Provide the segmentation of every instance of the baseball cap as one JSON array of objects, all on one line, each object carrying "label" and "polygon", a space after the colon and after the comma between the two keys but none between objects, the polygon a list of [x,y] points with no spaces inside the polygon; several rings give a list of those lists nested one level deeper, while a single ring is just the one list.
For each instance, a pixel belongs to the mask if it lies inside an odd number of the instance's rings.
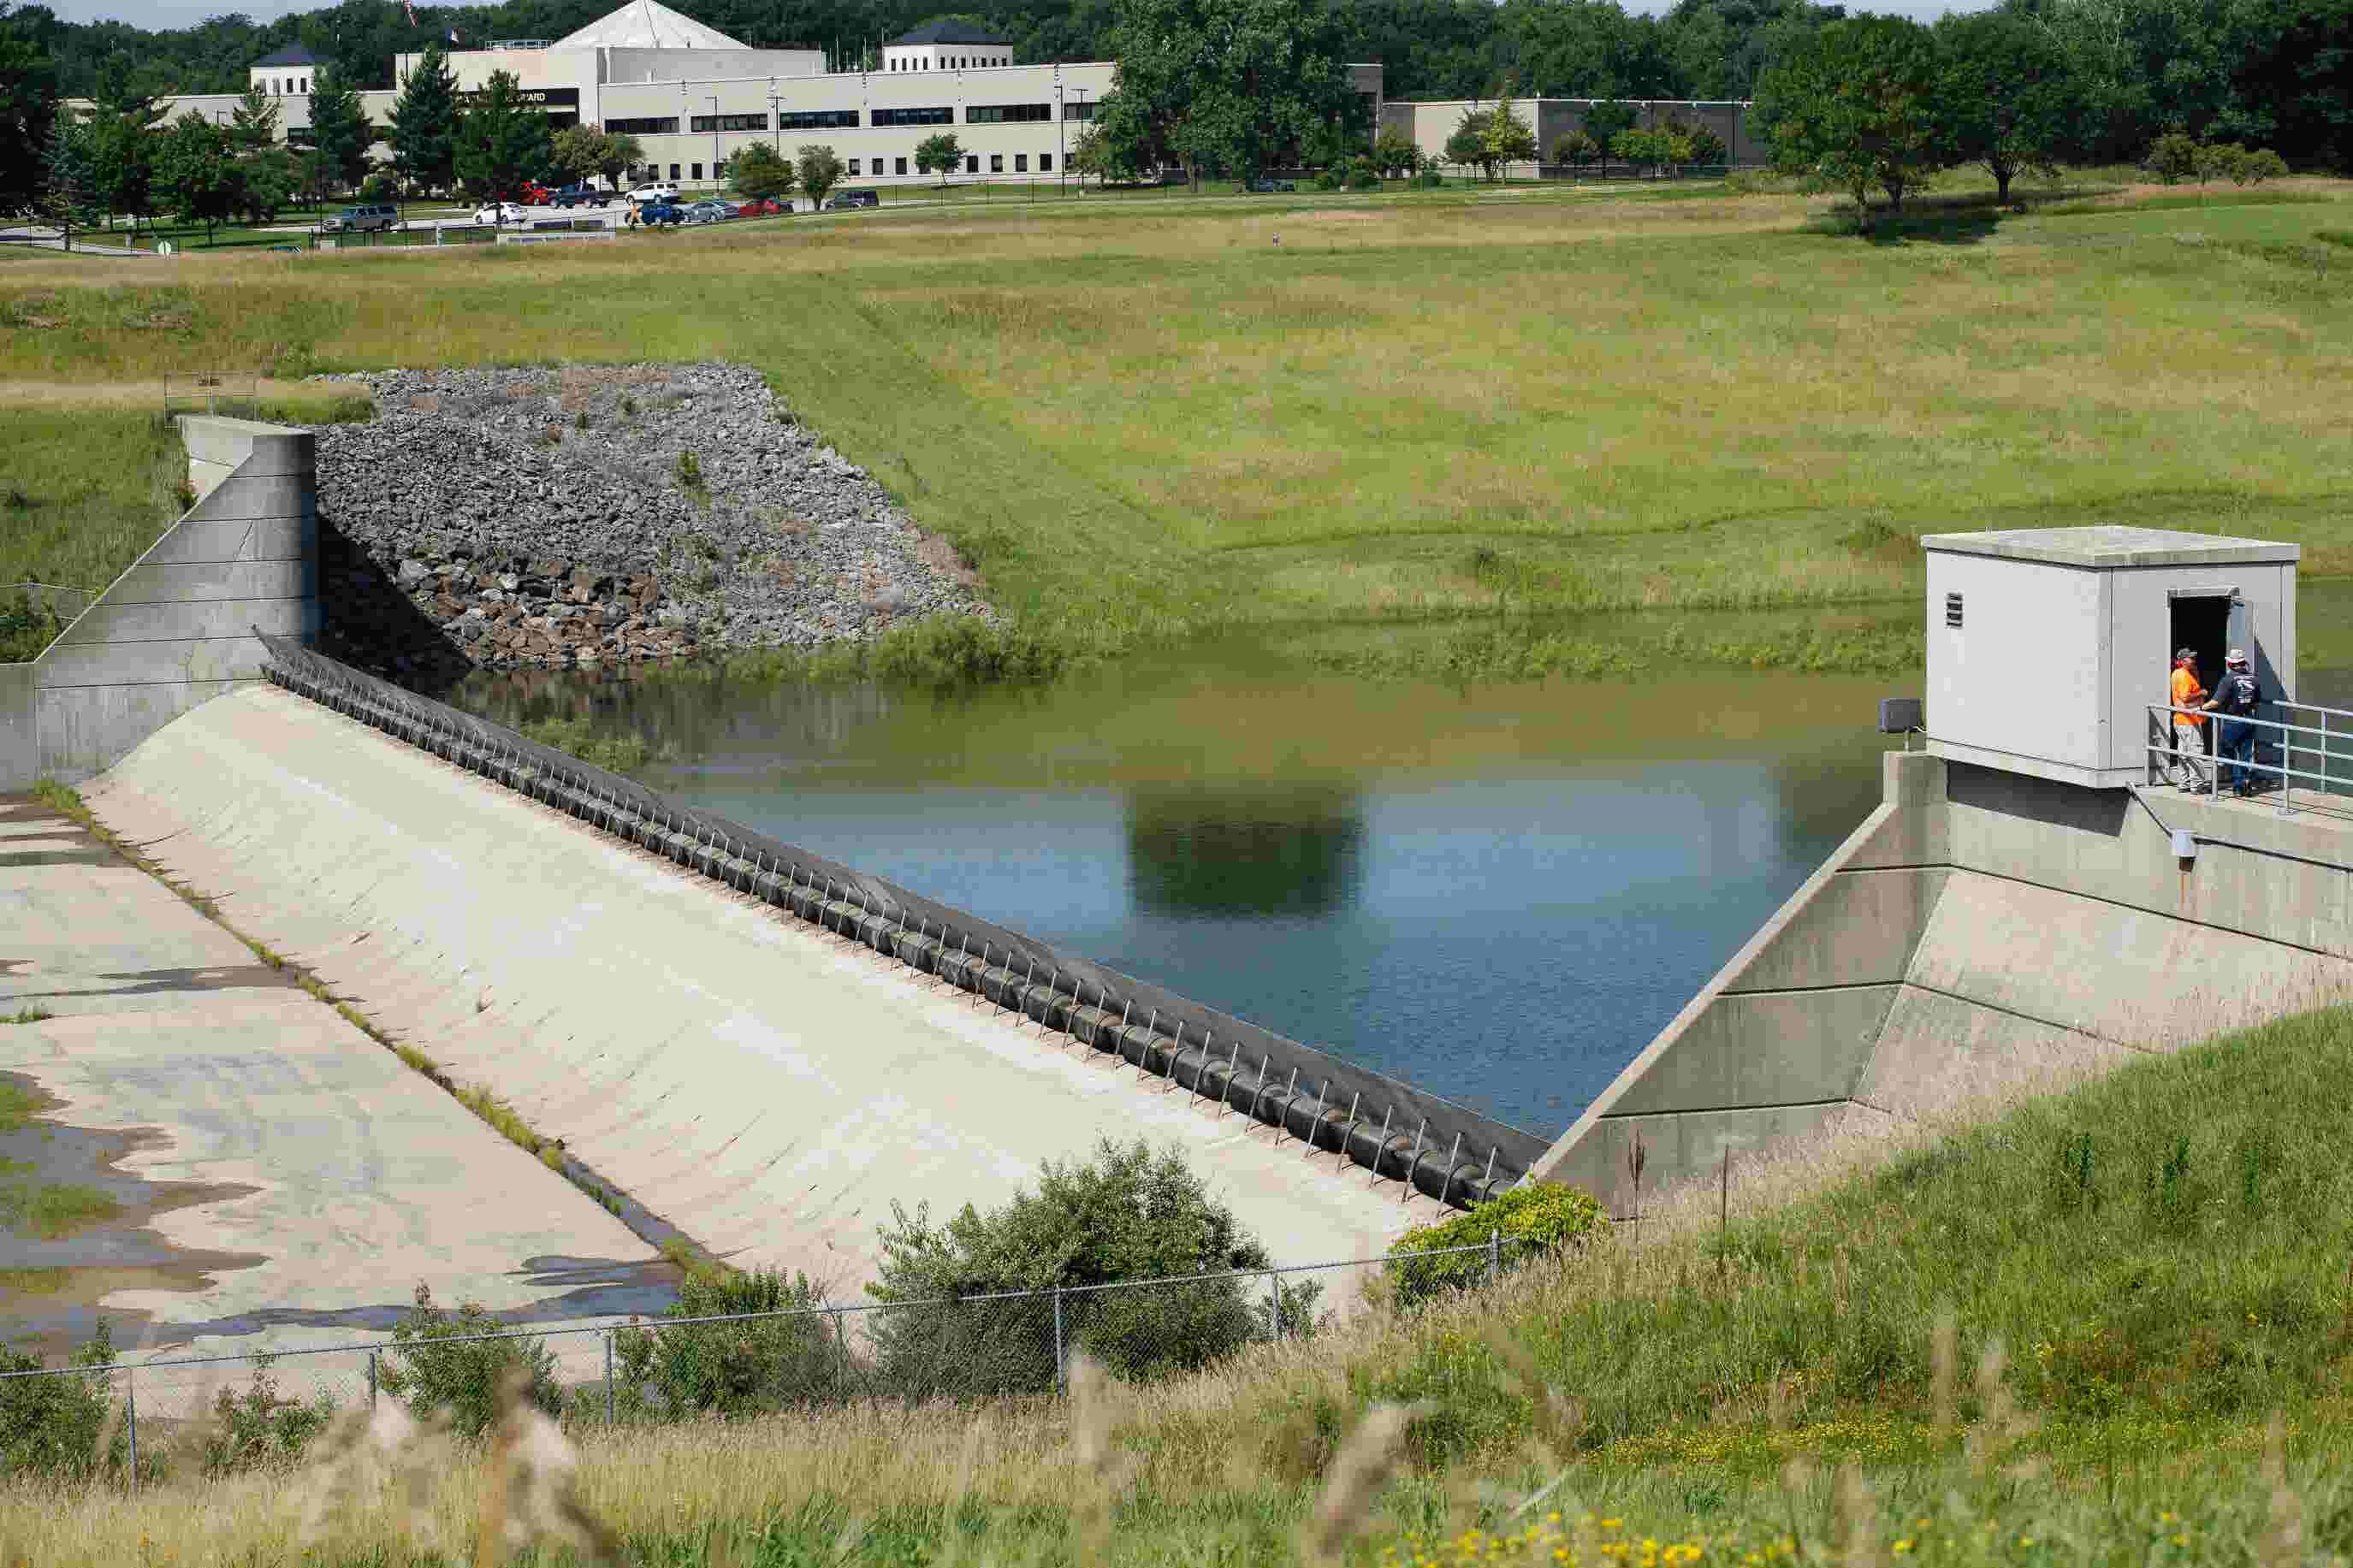
[{"label": "baseball cap", "polygon": [[2193,660],[2196,657],[2195,650],[2186,646],[2178,649],[2174,657],[2177,663]]}]

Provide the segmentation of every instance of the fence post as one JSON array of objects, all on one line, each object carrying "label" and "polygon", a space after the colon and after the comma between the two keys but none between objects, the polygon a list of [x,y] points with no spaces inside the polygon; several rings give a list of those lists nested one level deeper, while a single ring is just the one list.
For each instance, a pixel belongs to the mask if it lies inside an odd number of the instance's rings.
[{"label": "fence post", "polygon": [[1058,1392],[1067,1393],[1067,1380],[1064,1353],[1064,1309],[1062,1287],[1058,1282],[1053,1290],[1053,1345],[1056,1374],[1055,1381]]},{"label": "fence post", "polygon": [[1499,1277],[1500,1266],[1500,1228],[1491,1228],[1488,1265],[1489,1284],[1493,1284]]},{"label": "fence post", "polygon": [[615,1424],[615,1402],[613,1375],[615,1331],[608,1326],[604,1334],[604,1373],[606,1421],[608,1427]]},{"label": "fence post", "polygon": [[372,1349],[368,1352],[367,1365],[368,1407],[373,1411],[376,1406],[379,1384],[378,1351]]},{"label": "fence post", "polygon": [[1271,1321],[1271,1335],[1273,1342],[1280,1343],[1282,1338],[1281,1281],[1281,1274],[1270,1270]]},{"label": "fence post", "polygon": [[129,1467],[128,1471],[128,1491],[135,1496],[138,1489],[138,1458],[135,1371],[126,1371],[126,1422],[128,1433]]}]

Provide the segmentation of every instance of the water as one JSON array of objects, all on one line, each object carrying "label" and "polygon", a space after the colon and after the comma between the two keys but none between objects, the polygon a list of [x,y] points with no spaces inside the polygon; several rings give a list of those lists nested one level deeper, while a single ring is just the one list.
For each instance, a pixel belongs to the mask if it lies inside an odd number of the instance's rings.
[{"label": "water", "polygon": [[641,773],[652,786],[1547,1135],[1563,1129],[1864,816],[1880,796],[1875,699],[1916,682],[1714,671],[1623,680],[1454,688],[1327,676],[1248,647],[1227,645],[1095,672],[1050,690],[945,700],[861,689],[591,683],[564,678],[480,679],[458,700],[506,721],[591,713],[601,729],[640,732],[668,754]]}]

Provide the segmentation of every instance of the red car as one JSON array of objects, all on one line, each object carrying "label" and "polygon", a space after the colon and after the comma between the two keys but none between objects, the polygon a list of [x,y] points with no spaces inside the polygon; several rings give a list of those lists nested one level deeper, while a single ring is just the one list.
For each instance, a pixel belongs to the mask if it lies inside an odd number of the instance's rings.
[{"label": "red car", "polygon": [[522,186],[517,199],[522,205],[529,206],[548,205],[554,193],[548,188],[535,182],[526,182]]},{"label": "red car", "polygon": [[788,214],[793,210],[788,204],[764,198],[744,203],[738,210],[737,216],[744,218]]}]

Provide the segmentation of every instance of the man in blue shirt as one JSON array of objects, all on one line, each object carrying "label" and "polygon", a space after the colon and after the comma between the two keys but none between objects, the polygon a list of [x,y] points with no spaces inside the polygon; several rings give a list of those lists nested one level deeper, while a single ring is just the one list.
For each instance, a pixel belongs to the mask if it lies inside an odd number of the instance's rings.
[{"label": "man in blue shirt", "polygon": [[2242,797],[2250,794],[2255,778],[2253,765],[2256,726],[2245,721],[2253,714],[2262,699],[2258,683],[2252,673],[2248,657],[2242,649],[2231,648],[2226,660],[2226,670],[2202,708],[2224,716],[2218,724],[2217,763],[2228,762],[2227,780],[2234,795]]}]

